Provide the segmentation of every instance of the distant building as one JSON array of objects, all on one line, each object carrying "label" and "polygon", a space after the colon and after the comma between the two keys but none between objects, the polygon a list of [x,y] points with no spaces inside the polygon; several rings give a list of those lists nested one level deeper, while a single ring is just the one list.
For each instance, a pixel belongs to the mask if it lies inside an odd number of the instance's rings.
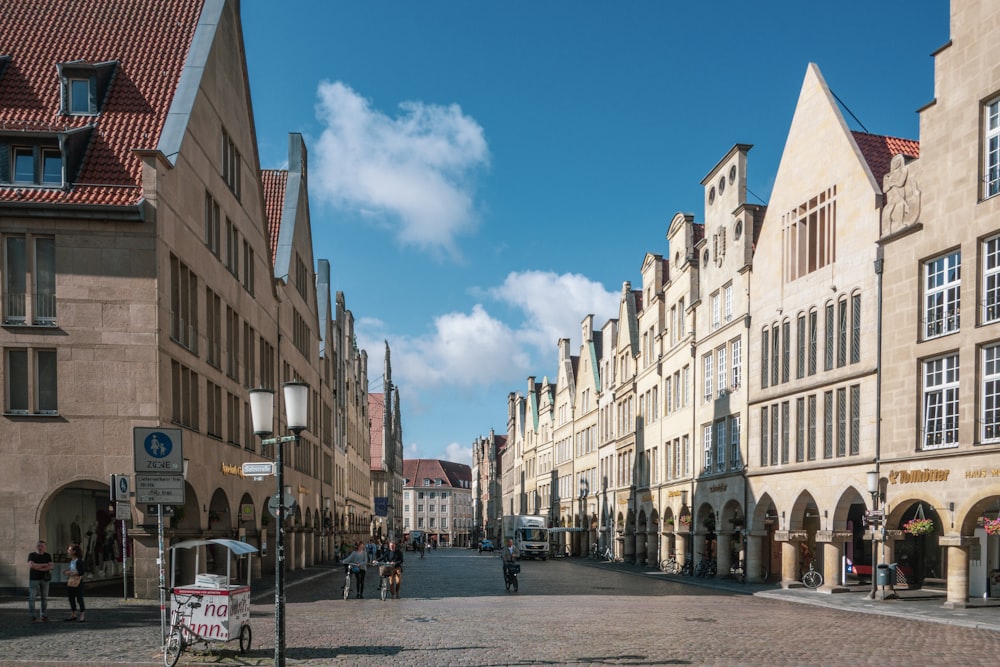
[{"label": "distant building", "polygon": [[433,459],[412,459],[403,461],[403,539],[408,542],[414,530],[423,531],[429,544],[435,543],[439,546],[469,546],[473,530],[472,517],[472,476],[470,466],[463,464]]},{"label": "distant building", "polygon": [[371,531],[372,536],[378,539],[398,539],[402,534],[403,446],[399,394],[392,381],[389,346],[386,342],[384,374],[384,393],[369,393],[369,405],[371,445],[371,480],[374,508]]}]

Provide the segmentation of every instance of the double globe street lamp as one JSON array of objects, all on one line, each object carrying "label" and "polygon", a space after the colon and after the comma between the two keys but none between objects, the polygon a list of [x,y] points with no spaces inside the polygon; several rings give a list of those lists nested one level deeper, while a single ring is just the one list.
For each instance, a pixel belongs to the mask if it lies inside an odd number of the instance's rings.
[{"label": "double globe street lamp", "polygon": [[289,442],[298,442],[302,431],[307,427],[308,419],[309,385],[302,382],[288,382],[283,385],[286,421],[286,427],[293,435],[270,438],[274,431],[274,390],[259,388],[249,390],[252,423],[255,435],[261,438],[262,445],[275,445],[278,511],[275,586],[275,667],[285,667],[285,615],[284,576],[285,572],[284,527],[287,512],[283,480],[283,444]]}]

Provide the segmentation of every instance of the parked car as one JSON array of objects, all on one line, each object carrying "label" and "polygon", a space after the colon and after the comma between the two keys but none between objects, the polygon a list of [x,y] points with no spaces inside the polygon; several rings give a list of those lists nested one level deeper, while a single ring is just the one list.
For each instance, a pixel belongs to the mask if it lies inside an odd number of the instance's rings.
[{"label": "parked car", "polygon": [[488,551],[493,552],[495,548],[494,545],[490,539],[482,539],[479,545],[479,552]]}]

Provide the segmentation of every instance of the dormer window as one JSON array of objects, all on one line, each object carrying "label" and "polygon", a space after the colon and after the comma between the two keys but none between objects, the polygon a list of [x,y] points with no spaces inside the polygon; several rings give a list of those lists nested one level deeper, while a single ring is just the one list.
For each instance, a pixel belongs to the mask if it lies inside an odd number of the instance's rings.
[{"label": "dormer window", "polygon": [[106,96],[118,61],[111,61],[96,63],[87,63],[85,60],[58,64],[61,88],[61,112],[66,115],[83,116],[100,114]]},{"label": "dormer window", "polygon": [[80,166],[92,129],[92,125],[63,132],[14,132],[6,133],[0,130],[0,184],[30,187],[42,187],[59,188],[73,181]]}]

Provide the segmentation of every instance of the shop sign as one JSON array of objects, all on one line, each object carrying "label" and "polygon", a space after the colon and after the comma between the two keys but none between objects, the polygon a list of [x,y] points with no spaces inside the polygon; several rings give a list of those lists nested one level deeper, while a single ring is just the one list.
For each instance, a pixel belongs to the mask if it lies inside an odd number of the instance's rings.
[{"label": "shop sign", "polygon": [[985,468],[979,468],[981,469],[970,470],[965,473],[965,478],[968,479],[995,477],[1000,477],[1000,468],[993,468],[989,469]]},{"label": "shop sign", "polygon": [[243,479],[245,474],[241,465],[237,465],[221,462],[221,473],[225,476],[237,476]]},{"label": "shop sign", "polygon": [[921,470],[893,470],[888,473],[888,479],[890,484],[903,484],[933,482],[947,482],[951,471],[947,469],[932,469],[926,468]]},{"label": "shop sign", "polygon": [[721,484],[716,484],[709,487],[709,492],[714,493],[726,492],[728,484],[724,483],[719,483]]},{"label": "shop sign", "polygon": [[245,522],[249,522],[254,521],[255,517],[254,505],[249,503],[245,503],[240,505],[240,520]]}]

